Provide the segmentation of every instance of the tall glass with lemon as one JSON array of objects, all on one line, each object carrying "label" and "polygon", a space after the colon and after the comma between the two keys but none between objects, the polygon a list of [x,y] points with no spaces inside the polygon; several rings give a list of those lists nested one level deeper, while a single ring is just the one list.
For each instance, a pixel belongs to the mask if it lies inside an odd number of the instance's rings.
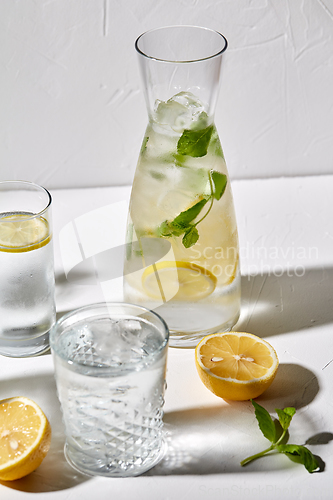
[{"label": "tall glass with lemon", "polygon": [[128,221],[126,255],[124,270],[124,291],[126,300],[154,309],[166,320],[170,330],[170,345],[183,347],[194,346],[205,334],[230,330],[237,321],[240,309],[240,284],[238,235],[230,182],[220,141],[214,122],[214,113],[217,96],[222,56],[227,46],[227,41],[220,33],[203,28],[188,26],[173,26],[150,31],[140,36],[136,42],[144,85],[149,121],[141,149],[132,189]]},{"label": "tall glass with lemon", "polygon": [[47,190],[33,183],[21,181],[5,181],[0,183],[0,354],[16,357],[22,357],[40,354],[49,348],[49,330],[55,321],[54,274],[51,219],[51,195]]}]

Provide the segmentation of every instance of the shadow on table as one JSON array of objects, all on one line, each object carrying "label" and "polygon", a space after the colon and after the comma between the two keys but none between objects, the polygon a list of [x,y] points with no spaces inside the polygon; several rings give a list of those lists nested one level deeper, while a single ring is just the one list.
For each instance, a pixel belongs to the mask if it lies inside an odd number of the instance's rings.
[{"label": "shadow on table", "polygon": [[265,337],[309,328],[333,322],[333,268],[300,268],[287,270],[282,273],[278,271],[270,273],[242,276],[242,315],[235,328],[239,331],[248,331],[257,335]]},{"label": "shadow on table", "polygon": [[[241,402],[221,401],[221,405],[215,407],[190,409],[185,411],[178,411],[166,413],[164,419],[167,438],[167,452],[162,461],[150,471],[145,474],[150,475],[198,475],[240,472],[250,472],[291,468],[296,466],[283,456],[266,457],[253,463],[250,467],[241,468],[240,461],[255,452],[265,448],[267,442],[259,430],[252,405],[249,401]],[[308,405],[316,396],[319,390],[318,380],[311,371],[297,364],[281,364],[273,384],[262,396],[256,399],[258,403],[267,409],[270,413],[275,414],[275,408],[282,408],[293,405],[297,410]],[[322,444],[329,435],[331,440],[333,436],[330,432],[319,433],[308,412],[301,412],[296,417],[302,428],[305,428],[311,443],[311,439],[317,436],[317,444]]]},{"label": "shadow on table", "polygon": [[14,481],[0,481],[1,484],[18,491],[33,493],[49,492],[67,489],[89,480],[89,477],[76,472],[66,461],[63,450],[65,440],[65,436],[60,405],[58,400],[54,378],[52,374],[47,373],[27,377],[0,381],[0,386],[4,384],[6,394],[11,395],[20,395],[25,396],[35,401],[45,412],[50,422],[52,430],[52,437],[50,449],[45,459],[37,470],[24,478]]},{"label": "shadow on table", "polygon": [[[164,459],[154,468],[145,474],[151,476],[180,475],[204,475],[219,473],[264,471],[289,468],[296,466],[283,457],[266,457],[253,466],[241,469],[239,462],[266,443],[259,431],[251,402],[228,402],[219,399],[215,407],[191,409],[166,413],[164,419],[167,438],[167,449]],[[64,432],[61,413],[54,380],[51,374],[26,377],[27,378],[1,381],[5,386],[7,394],[22,394],[33,399],[44,408],[50,420],[53,432],[50,451],[40,467],[34,473],[17,481],[0,483],[14,490],[32,493],[50,492],[69,489],[90,479],[76,472],[67,463],[63,454]],[[292,364],[281,364],[273,384],[257,401],[272,413],[276,407],[294,406],[298,409],[309,404],[317,395],[319,388],[317,379],[311,371],[301,366]],[[333,435],[328,432],[318,432],[313,423],[310,412],[303,412],[298,417],[308,433],[308,444],[324,444],[332,440]],[[43,391],[39,390],[42,379]]]},{"label": "shadow on table", "polygon": [[[240,468],[239,462],[260,447],[260,435],[251,402],[223,402],[218,406],[165,413],[165,425],[168,447],[164,459],[146,475],[163,475],[210,474],[260,470],[272,470],[272,460],[274,460],[274,469],[296,466],[282,456],[267,457],[250,467]],[[333,322],[333,268],[320,269],[306,269],[302,276],[287,272],[278,276],[271,274],[242,277],[242,298],[245,312],[236,329],[248,331],[265,337],[309,328],[314,326]],[[2,381],[5,386],[6,395],[19,394],[29,397],[45,408],[52,427],[52,441],[50,451],[40,467],[33,473],[19,481],[1,483],[15,490],[32,493],[48,492],[68,489],[86,481],[90,478],[76,472],[67,463],[63,453],[64,439],[64,428],[53,375],[48,373],[43,376],[39,375]],[[318,380],[311,371],[297,364],[280,364],[274,383],[257,401],[271,413],[277,408],[292,406],[299,409],[309,404],[316,396],[319,390]],[[308,411],[296,415],[308,432],[307,444],[321,444],[329,442],[333,436],[330,432],[318,432]],[[39,391],[42,379],[43,391]]]}]

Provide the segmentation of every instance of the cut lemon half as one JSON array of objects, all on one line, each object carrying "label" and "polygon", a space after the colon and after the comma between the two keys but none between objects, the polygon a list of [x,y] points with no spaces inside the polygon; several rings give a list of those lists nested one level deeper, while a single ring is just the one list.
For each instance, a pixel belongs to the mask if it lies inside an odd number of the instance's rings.
[{"label": "cut lemon half", "polygon": [[34,214],[17,213],[0,217],[0,251],[11,252],[23,252],[30,251],[45,245],[50,241],[49,225],[46,219],[40,216],[36,217],[31,216]]},{"label": "cut lemon half", "polygon": [[51,427],[46,417],[38,405],[30,399],[23,397],[16,397],[0,401],[0,480],[7,481],[15,480],[25,476],[35,470],[41,463],[45,457],[49,449],[51,440]]},{"label": "cut lemon half", "polygon": [[142,278],[142,284],[145,291],[150,298],[166,301],[172,299],[180,301],[199,300],[209,296],[215,289],[217,282],[217,278],[208,270],[191,262],[167,261],[161,261],[146,268],[143,273]]},{"label": "cut lemon half", "polygon": [[247,400],[255,398],[262,394],[273,382],[279,363],[276,352],[268,342],[252,334],[243,332],[214,333],[203,338],[197,346],[195,352],[195,361],[199,376],[208,389],[221,398],[233,400]]}]

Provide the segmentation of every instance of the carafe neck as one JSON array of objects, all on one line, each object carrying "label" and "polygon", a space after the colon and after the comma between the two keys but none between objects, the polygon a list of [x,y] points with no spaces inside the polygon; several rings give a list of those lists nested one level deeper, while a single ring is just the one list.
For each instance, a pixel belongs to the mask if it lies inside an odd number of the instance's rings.
[{"label": "carafe neck", "polygon": [[167,102],[176,95],[185,94],[192,96],[201,104],[209,122],[213,121],[218,94],[222,59],[222,55],[227,46],[227,40],[219,33],[209,29],[191,26],[172,26],[149,31],[140,36],[136,42],[136,47],[139,57],[139,62],[147,108],[150,120],[156,121],[156,110],[160,102]]}]

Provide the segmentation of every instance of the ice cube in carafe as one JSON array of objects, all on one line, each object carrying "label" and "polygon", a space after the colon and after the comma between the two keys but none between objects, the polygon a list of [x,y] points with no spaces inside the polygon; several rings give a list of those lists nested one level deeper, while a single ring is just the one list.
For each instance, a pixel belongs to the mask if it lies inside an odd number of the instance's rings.
[{"label": "ice cube in carafe", "polygon": [[[172,128],[176,132],[180,133],[185,129],[191,128],[198,120],[205,121],[207,116],[204,110],[204,105],[189,92],[180,92],[165,102],[163,101],[156,101],[155,120],[161,125],[167,125]],[[203,127],[206,125],[203,122]]]}]

